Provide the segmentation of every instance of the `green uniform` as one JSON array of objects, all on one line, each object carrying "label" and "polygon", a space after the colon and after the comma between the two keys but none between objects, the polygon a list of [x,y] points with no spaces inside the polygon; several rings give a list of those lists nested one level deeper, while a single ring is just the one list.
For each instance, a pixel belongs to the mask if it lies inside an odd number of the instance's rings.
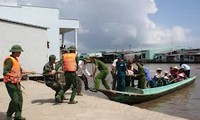
[{"label": "green uniform", "polygon": [[[76,96],[78,85],[78,80],[79,80],[76,74],[76,70],[75,72],[67,72],[66,70],[64,74],[65,78],[65,87],[64,85],[63,89],[61,89],[56,97],[57,98],[61,99],[61,96],[64,96],[65,92],[71,87],[72,84],[72,91],[70,99],[70,101],[74,101],[75,96]],[[77,71],[78,69],[78,63],[79,59],[77,55],[76,57]]]},{"label": "green uniform", "polygon": [[139,79],[138,84],[138,88],[143,89],[145,88],[145,83],[146,79],[145,72],[143,66],[139,64],[138,67]]},{"label": "green uniform", "polygon": [[103,84],[106,89],[110,89],[110,88],[106,80],[104,79],[107,77],[108,73],[108,69],[106,65],[106,64],[101,61],[97,59],[96,59],[94,64],[95,64],[100,72],[99,73],[95,78],[95,87],[94,87],[97,91],[100,87],[100,82],[99,84],[100,80],[101,80]]},{"label": "green uniform", "polygon": [[[5,83],[8,93],[11,99],[7,112],[7,117],[11,117],[14,112],[15,114],[15,118],[21,118],[22,108],[23,103],[23,99],[22,92],[20,88],[20,84],[13,84],[10,82],[6,82],[8,83]],[[3,72],[4,75],[9,72],[11,71],[12,65],[12,61],[11,59],[7,59],[4,63],[4,67]]]},{"label": "green uniform", "polygon": [[43,68],[43,75],[45,80],[45,84],[49,87],[56,91],[55,97],[62,88],[62,85],[57,81],[55,75],[50,75],[49,73],[54,70],[56,69],[54,67],[52,63],[51,65],[50,62],[47,63],[46,64]]}]

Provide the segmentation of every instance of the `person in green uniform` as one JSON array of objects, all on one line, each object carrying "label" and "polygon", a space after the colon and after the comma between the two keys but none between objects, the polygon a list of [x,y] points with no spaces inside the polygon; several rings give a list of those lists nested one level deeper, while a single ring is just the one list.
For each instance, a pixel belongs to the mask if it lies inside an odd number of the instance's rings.
[{"label": "person in green uniform", "polygon": [[11,99],[7,112],[7,120],[13,120],[12,115],[15,114],[14,120],[25,120],[27,119],[21,116],[22,113],[23,99],[21,87],[21,83],[20,85],[21,79],[23,74],[34,74],[35,72],[22,71],[22,69],[19,63],[18,58],[23,50],[21,46],[19,45],[13,45],[9,52],[13,52],[12,53],[10,56],[5,59],[4,64],[3,74],[4,78],[3,79],[9,95]]},{"label": "person in green uniform", "polygon": [[65,93],[71,86],[72,84],[72,91],[71,96],[69,102],[69,104],[75,104],[79,102],[74,100],[74,99],[76,95],[78,86],[78,79],[79,81],[77,74],[76,76],[76,72],[78,69],[78,63],[79,59],[76,53],[76,49],[75,46],[71,46],[68,48],[69,52],[70,53],[67,53],[63,54],[63,67],[65,79],[65,84],[63,88],[59,91],[57,97],[56,95],[56,99],[58,99],[58,101],[62,102],[62,95],[63,97]]},{"label": "person in green uniform", "polygon": [[116,63],[116,70],[117,84],[117,91],[125,91],[125,81],[127,68],[126,67],[126,63],[123,59],[122,61],[122,57],[123,56],[119,55],[117,56],[118,60]]},{"label": "person in green uniform", "polygon": [[[108,69],[105,63],[104,63],[100,60],[99,60],[95,57],[97,57],[96,55],[94,56],[89,57],[91,58],[91,62],[94,63],[95,67],[94,65],[93,75],[92,73],[93,79],[95,76],[94,87],[93,91],[95,92],[98,91],[100,87],[100,82],[99,84],[100,80],[101,80],[105,88],[109,90],[110,88],[106,80],[104,79],[107,77],[108,73]],[[97,68],[100,72],[97,74],[96,78],[95,75],[97,71]]]},{"label": "person in green uniform", "polygon": [[[62,88],[62,86],[58,81],[56,78],[56,73],[57,75],[60,71],[59,72],[55,69],[55,65],[56,57],[55,55],[50,55],[49,58],[49,62],[45,64],[45,66],[43,68],[43,74],[46,86],[50,87],[51,88],[55,91],[56,91],[55,96],[56,97],[58,93]],[[55,102],[59,102],[58,99],[55,98]]]},{"label": "person in green uniform", "polygon": [[146,77],[145,72],[143,67],[140,63],[136,62],[136,64],[138,67],[138,73],[135,77],[139,78],[138,83],[138,88],[143,89],[145,89],[146,84],[145,86]]}]

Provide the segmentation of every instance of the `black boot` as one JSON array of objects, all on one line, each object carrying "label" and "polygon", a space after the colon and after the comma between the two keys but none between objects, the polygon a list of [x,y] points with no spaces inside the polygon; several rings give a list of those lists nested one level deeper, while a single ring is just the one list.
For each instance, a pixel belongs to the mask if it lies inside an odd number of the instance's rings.
[{"label": "black boot", "polygon": [[15,117],[14,120],[26,120],[26,118],[22,117]]}]

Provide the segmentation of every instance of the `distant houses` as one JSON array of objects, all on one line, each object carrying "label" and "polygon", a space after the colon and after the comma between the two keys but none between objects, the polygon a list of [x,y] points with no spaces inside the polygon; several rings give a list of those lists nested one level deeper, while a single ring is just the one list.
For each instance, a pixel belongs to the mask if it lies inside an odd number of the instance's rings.
[{"label": "distant houses", "polygon": [[181,62],[192,63],[200,63],[200,49],[186,49],[178,48],[174,49],[170,48],[171,49],[155,49],[136,51],[132,51],[114,52],[107,52],[105,51],[97,53],[85,53],[82,55],[89,55],[94,54],[99,55],[99,59],[100,59],[106,63],[112,63],[115,58],[116,60],[116,55],[118,54],[122,54],[125,60],[128,61],[139,61],[147,63],[177,63]]}]

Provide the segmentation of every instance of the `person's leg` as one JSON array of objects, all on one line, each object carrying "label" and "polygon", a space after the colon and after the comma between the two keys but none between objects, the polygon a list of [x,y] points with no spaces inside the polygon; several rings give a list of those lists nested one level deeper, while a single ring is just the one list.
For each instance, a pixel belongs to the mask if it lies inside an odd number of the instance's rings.
[{"label": "person's leg", "polygon": [[116,90],[116,86],[117,80],[116,81],[117,77],[116,79],[116,74],[115,74],[111,72],[112,74],[112,80],[113,78],[112,85],[112,90]]},{"label": "person's leg", "polygon": [[185,72],[186,75],[189,79],[190,75],[190,70],[188,70],[186,71]]},{"label": "person's leg", "polygon": [[57,94],[56,97],[56,101],[58,102],[62,102],[62,99],[66,91],[70,88],[72,83],[71,82],[69,79],[69,73],[66,73],[64,74],[65,78],[65,84],[62,88]]},{"label": "person's leg", "polygon": [[7,91],[11,99],[11,100],[8,107],[7,113],[7,117],[11,117],[13,113],[17,111],[16,108],[17,110],[17,106],[18,96],[16,92],[17,88],[18,89],[16,85],[9,83],[4,84],[6,85]]},{"label": "person's leg", "polygon": [[103,84],[106,89],[110,89],[110,88],[107,81],[106,80],[107,74],[108,76],[108,71],[101,71],[100,74],[101,72],[100,76],[100,80],[101,79]]},{"label": "person's leg", "polygon": [[117,91],[121,91],[121,78],[117,77]]},{"label": "person's leg", "polygon": [[98,90],[100,87],[100,80],[101,76],[100,78],[101,74],[101,71],[95,78],[94,85],[94,89]]},{"label": "person's leg", "polygon": [[46,81],[45,84],[56,92],[55,95],[55,97],[62,88],[62,85],[57,81]]},{"label": "person's leg", "polygon": [[69,76],[69,80],[72,82],[73,88],[72,86],[72,91],[70,99],[69,104],[76,104],[77,102],[78,101],[74,101],[75,96],[76,96],[78,84],[78,76],[77,78],[76,73],[71,73],[71,76]]},{"label": "person's leg", "polygon": [[55,96],[57,95],[60,90],[62,90],[63,86],[57,81],[54,81],[52,88],[52,89],[56,91]]},{"label": "person's leg", "polygon": [[188,78],[190,78],[190,70],[188,70]]},{"label": "person's leg", "polygon": [[135,78],[133,77],[131,77],[131,87],[135,87]]},{"label": "person's leg", "polygon": [[125,81],[125,83],[126,87],[130,87],[130,83],[131,79],[130,81],[131,77],[130,76],[126,76]]},{"label": "person's leg", "polygon": [[17,92],[19,100],[18,98],[18,100],[19,104],[18,105],[17,110],[15,114],[15,119],[21,120],[25,120],[26,119],[21,116],[22,112],[23,100],[22,92],[19,90]]},{"label": "person's leg", "polygon": [[83,94],[81,93],[82,91],[82,77],[80,76],[78,76],[78,83],[77,90],[77,94]]},{"label": "person's leg", "polygon": [[89,88],[88,84],[88,80],[86,76],[83,74],[82,77],[83,83],[84,81],[85,90],[88,90]]},{"label": "person's leg", "polygon": [[125,77],[127,76],[122,76],[121,81],[121,87],[122,91],[125,91],[125,86],[126,88],[125,81]]}]

